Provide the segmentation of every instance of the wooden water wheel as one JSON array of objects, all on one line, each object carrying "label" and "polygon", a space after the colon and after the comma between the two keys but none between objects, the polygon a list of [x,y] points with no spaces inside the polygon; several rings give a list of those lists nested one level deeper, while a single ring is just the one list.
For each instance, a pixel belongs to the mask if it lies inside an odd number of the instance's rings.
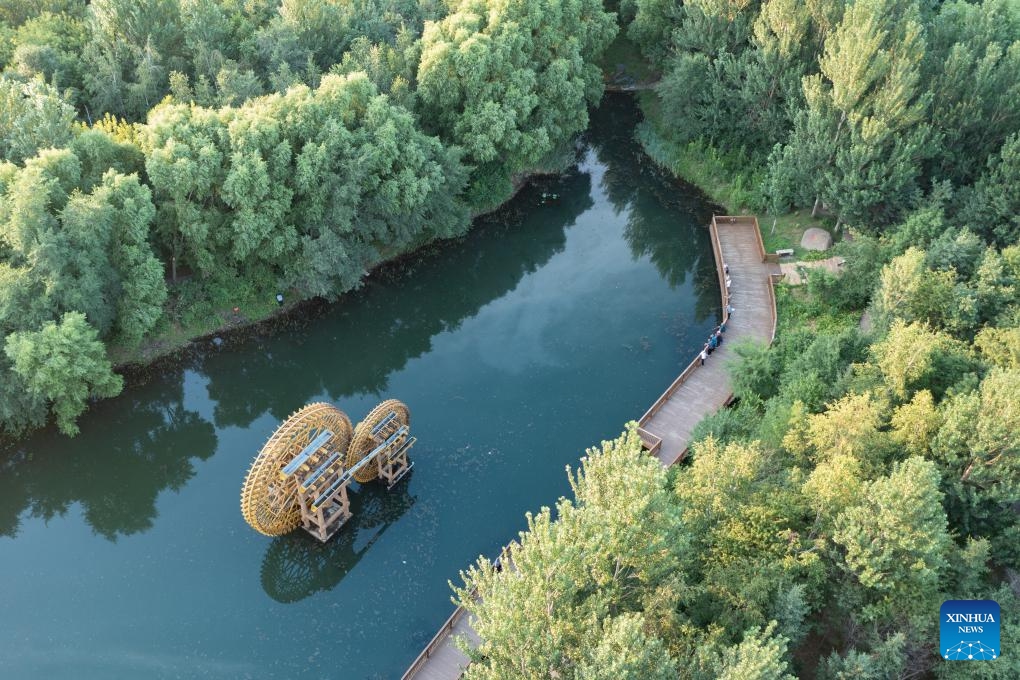
[{"label": "wooden water wheel", "polygon": [[241,491],[241,510],[245,519],[256,531],[269,536],[280,536],[300,526],[324,543],[351,517],[348,488],[353,481],[364,483],[379,478],[391,489],[411,470],[413,464],[408,458],[408,451],[417,440],[409,434],[410,421],[409,410],[401,401],[391,399],[379,404],[353,431],[347,415],[330,404],[315,403],[302,408],[287,419],[268,440],[250,467]]},{"label": "wooden water wheel", "polygon": [[[396,452],[409,437],[410,417],[408,407],[398,400],[391,399],[383,402],[374,408],[356,427],[346,458],[346,468],[351,469],[369,455],[383,447]],[[353,475],[359,483],[365,483],[376,479],[388,461],[380,455],[378,464],[364,465]]]},{"label": "wooden water wheel", "polygon": [[346,451],[352,438],[352,425],[347,415],[334,406],[324,403],[312,403],[292,414],[272,435],[252,462],[241,490],[241,508],[243,517],[256,531],[269,536],[277,536],[293,530],[301,522],[296,471],[316,467],[334,451]]}]

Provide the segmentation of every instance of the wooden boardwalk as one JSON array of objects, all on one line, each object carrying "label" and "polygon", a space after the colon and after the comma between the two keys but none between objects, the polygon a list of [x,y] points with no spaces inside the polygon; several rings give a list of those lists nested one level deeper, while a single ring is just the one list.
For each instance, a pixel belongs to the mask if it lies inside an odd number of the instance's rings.
[{"label": "wooden boardwalk", "polygon": [[402,676],[402,680],[413,678],[417,680],[454,680],[459,679],[469,664],[469,659],[457,647],[453,641],[458,637],[465,637],[473,648],[480,644],[480,639],[470,624],[471,615],[459,606],[414,662]]},{"label": "wooden boardwalk", "polygon": [[[686,367],[639,421],[639,432],[646,448],[668,466],[682,459],[686,454],[691,431],[702,418],[728,403],[732,396],[726,364],[735,341],[752,338],[768,343],[775,337],[776,311],[772,275],[779,275],[779,266],[767,261],[756,217],[714,216],[710,228],[720,288],[723,318],[728,323],[724,343],[708,359],[703,368],[697,357]],[[480,639],[470,624],[470,614],[459,606],[404,674],[401,680],[458,680],[469,663],[468,659],[453,643],[457,636],[466,637],[473,648],[480,644]],[[729,265],[730,286],[728,295],[725,284],[724,264]],[[726,311],[728,303],[735,311],[729,316]]]},{"label": "wooden boardwalk", "polygon": [[[736,341],[752,338],[770,344],[775,332],[776,314],[772,275],[778,273],[778,265],[767,262],[756,217],[714,216],[710,229],[720,283],[721,301],[726,328],[723,344],[710,355],[703,368],[697,356],[639,420],[639,430],[646,447],[668,467],[685,456],[691,432],[698,422],[730,401],[732,393],[726,364],[734,354],[732,349]],[[725,284],[724,264],[729,266],[730,285],[728,293]],[[726,312],[728,303],[735,310],[731,315]]]}]

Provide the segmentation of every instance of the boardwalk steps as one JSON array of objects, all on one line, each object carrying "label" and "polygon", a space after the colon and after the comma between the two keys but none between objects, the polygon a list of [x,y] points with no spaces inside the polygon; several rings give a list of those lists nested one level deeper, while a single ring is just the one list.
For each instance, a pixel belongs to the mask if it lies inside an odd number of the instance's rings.
[{"label": "boardwalk steps", "polygon": [[[781,276],[777,265],[766,255],[756,216],[714,216],[709,226],[719,282],[722,314],[727,328],[723,344],[709,358],[703,368],[696,356],[638,421],[638,432],[646,449],[668,467],[686,457],[691,431],[701,419],[727,404],[733,398],[726,365],[735,341],[751,338],[768,344],[774,339],[776,326],[776,305],[773,281]],[[470,661],[452,642],[457,635],[465,636],[473,647],[481,643],[470,623],[471,615],[459,606],[404,674],[401,680],[458,680]],[[725,283],[724,265],[729,265],[730,286],[728,291]],[[729,304],[734,309],[732,315],[727,312]]]}]

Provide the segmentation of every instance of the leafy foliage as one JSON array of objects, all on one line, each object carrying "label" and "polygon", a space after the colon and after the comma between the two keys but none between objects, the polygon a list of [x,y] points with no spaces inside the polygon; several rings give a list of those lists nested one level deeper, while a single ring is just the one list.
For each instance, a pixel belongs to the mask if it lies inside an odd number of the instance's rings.
[{"label": "leafy foliage", "polygon": [[617,33],[613,15],[604,12],[601,1],[577,0],[548,4],[512,0],[490,3],[485,0],[466,0],[453,4],[451,14],[441,21],[427,25],[422,38],[422,53],[418,73],[418,92],[424,117],[445,142],[464,148],[466,161],[477,167],[470,200],[475,206],[490,207],[509,195],[510,176],[538,163],[556,144],[588,126],[587,107],[602,96],[602,75],[590,61],[608,46]]},{"label": "leafy foliage", "polygon": [[30,395],[50,401],[59,428],[66,434],[77,433],[75,419],[84,411],[89,398],[114,396],[122,390],[123,380],[113,373],[95,329],[90,326],[81,312],[68,312],[58,322],[48,322],[40,331],[11,333],[6,340],[4,350],[12,365],[13,372]]}]

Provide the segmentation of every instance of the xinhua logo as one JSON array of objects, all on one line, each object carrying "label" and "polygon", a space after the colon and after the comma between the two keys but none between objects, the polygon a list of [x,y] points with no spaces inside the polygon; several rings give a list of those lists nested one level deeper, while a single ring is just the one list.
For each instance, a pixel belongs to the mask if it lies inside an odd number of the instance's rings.
[{"label": "xinhua logo", "polygon": [[993,600],[950,600],[944,602],[940,609],[940,650],[944,660],[995,660],[1000,654],[1000,606]]}]

